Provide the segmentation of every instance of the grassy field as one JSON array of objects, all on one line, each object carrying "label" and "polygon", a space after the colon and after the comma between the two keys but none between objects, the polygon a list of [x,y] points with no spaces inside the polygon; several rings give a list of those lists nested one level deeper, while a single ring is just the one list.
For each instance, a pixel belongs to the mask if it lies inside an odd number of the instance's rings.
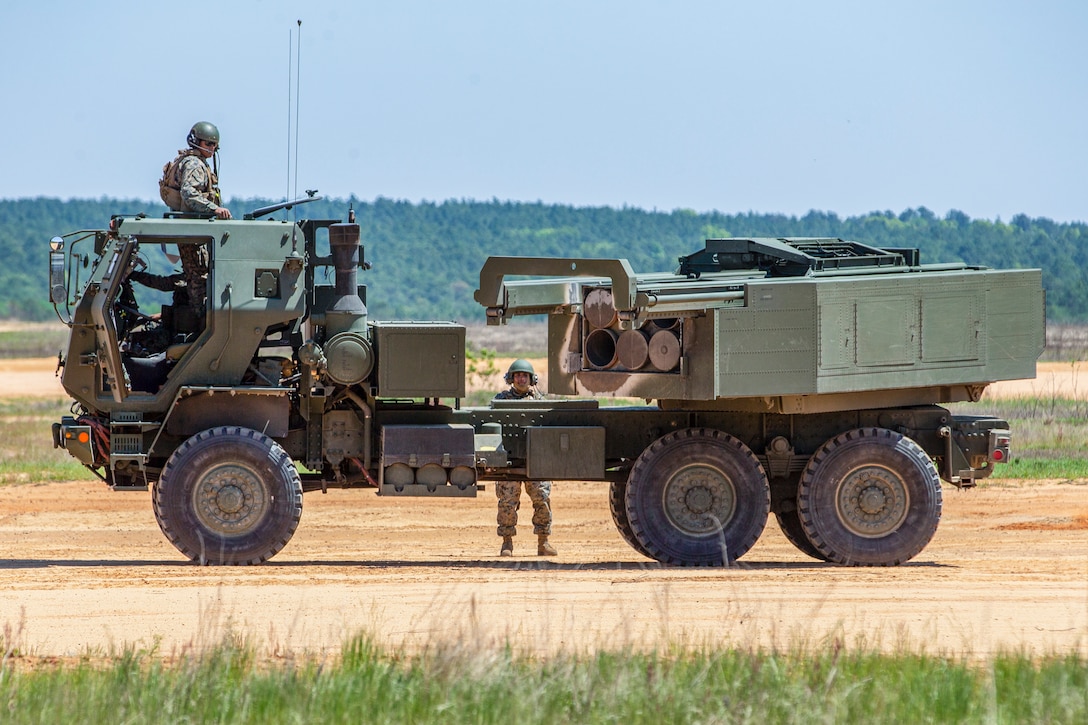
[{"label": "grassy field", "polygon": [[1082,453],[1088,446],[1088,402],[1061,398],[1032,396],[1026,397],[983,401],[971,404],[954,404],[947,407],[954,413],[995,415],[1008,421],[1013,435],[1013,458],[1009,464],[997,467],[993,476],[986,481],[997,481],[1008,478],[1017,479],[1069,479],[1088,478],[1088,460]]},{"label": "grassy field", "polygon": [[95,476],[65,452],[53,449],[51,425],[69,412],[70,402],[59,398],[0,398],[0,484],[89,479]]},{"label": "grassy field", "polygon": [[46,323],[26,323],[0,320],[0,357],[9,358],[44,357],[56,356],[66,343],[68,328],[58,321]]},{"label": "grassy field", "polygon": [[905,652],[889,656],[849,649],[834,641],[814,652],[758,652],[729,649],[694,652],[603,652],[579,657],[558,656],[543,660],[520,656],[510,651],[479,650],[470,643],[456,642],[410,658],[381,650],[362,637],[346,642],[339,660],[268,662],[242,643],[228,641],[207,655],[168,662],[148,652],[126,652],[102,659],[15,667],[10,652],[0,664],[0,695],[5,723],[189,722],[266,723],[628,723],[1072,723],[1088,721],[1088,662],[1074,655],[1035,660],[1010,652],[980,666],[953,658]]}]

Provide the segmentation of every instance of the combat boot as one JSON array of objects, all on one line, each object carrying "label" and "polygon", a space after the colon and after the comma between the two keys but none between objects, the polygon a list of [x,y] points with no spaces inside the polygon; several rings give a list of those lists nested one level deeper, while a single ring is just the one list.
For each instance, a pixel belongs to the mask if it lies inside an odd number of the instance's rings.
[{"label": "combat boot", "polygon": [[540,534],[538,537],[538,548],[537,552],[539,556],[553,556],[557,555],[557,550],[548,542],[548,535],[544,534]]},{"label": "combat boot", "polygon": [[507,557],[513,556],[513,546],[512,537],[504,535],[500,551],[500,556]]}]

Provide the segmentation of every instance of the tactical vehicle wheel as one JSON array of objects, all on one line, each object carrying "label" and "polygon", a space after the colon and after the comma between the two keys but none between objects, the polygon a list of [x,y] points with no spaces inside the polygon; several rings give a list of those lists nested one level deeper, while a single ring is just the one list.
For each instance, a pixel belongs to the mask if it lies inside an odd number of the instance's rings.
[{"label": "tactical vehicle wheel", "polygon": [[809,540],[801,524],[798,510],[794,508],[790,511],[780,511],[775,514],[781,531],[788,541],[803,553],[817,560],[828,561],[827,557],[818,550]]},{"label": "tactical vehicle wheel", "polygon": [[661,562],[685,565],[722,565],[737,559],[749,550],[763,531],[768,517],[770,497],[768,479],[757,458],[745,444],[732,436],[717,430],[691,428],[673,432],[657,440],[638,457],[629,476],[625,498],[626,513],[632,532],[646,554]]},{"label": "tactical vehicle wheel", "polygon": [[649,558],[654,558],[644,548],[632,532],[625,506],[625,500],[627,485],[627,481],[615,481],[610,484],[609,501],[610,509],[614,523],[624,541],[641,554]]},{"label": "tactical vehicle wheel", "polygon": [[801,524],[811,543],[829,561],[849,565],[892,566],[911,559],[928,544],[936,530],[942,511],[942,492],[936,468],[926,453],[914,441],[888,429],[864,428],[842,433],[826,443],[812,456],[803,473],[799,489],[798,501]]},{"label": "tactical vehicle wheel", "polygon": [[155,515],[163,532],[179,551],[199,564],[258,564],[272,557],[290,540],[300,521],[302,505],[302,488],[299,476],[290,458],[280,445],[267,436],[251,429],[231,426],[206,430],[185,441],[166,462],[153,497]]}]

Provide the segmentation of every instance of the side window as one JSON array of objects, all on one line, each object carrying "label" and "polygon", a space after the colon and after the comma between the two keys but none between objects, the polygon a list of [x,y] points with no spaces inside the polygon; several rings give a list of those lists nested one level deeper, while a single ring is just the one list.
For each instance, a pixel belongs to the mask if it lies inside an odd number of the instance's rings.
[{"label": "side window", "polygon": [[138,245],[132,261],[132,270],[119,293],[115,306],[118,319],[119,331],[123,330],[122,339],[129,344],[126,350],[130,355],[145,356],[163,350],[168,342],[163,316],[171,316],[168,308],[173,306],[182,285],[176,245]]},{"label": "side window", "polygon": [[205,326],[204,291],[207,280],[207,262],[204,239],[193,243],[182,242],[145,243],[138,245],[130,265],[130,271],[115,299],[114,310],[122,356],[128,376],[130,390],[155,394],[165,381],[171,369],[184,355]]}]

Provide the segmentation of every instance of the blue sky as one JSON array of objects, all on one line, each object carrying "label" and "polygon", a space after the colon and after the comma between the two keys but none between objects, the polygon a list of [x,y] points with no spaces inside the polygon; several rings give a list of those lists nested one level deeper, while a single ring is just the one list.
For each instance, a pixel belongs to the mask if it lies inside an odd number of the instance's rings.
[{"label": "blue sky", "polygon": [[1088,3],[1076,1],[746,2],[607,0],[421,2],[232,0],[219,3],[151,3],[129,0],[6,2],[0,135],[0,198],[157,198],[157,178],[195,120],[211,120],[222,130],[222,186],[227,196],[281,199],[296,189],[316,188],[327,196],[419,200],[490,199],[651,209],[802,214],[813,208],[845,216],[925,206],[941,216],[955,208],[973,217],[1008,220],[1018,212],[1063,221],[1088,221]]}]

